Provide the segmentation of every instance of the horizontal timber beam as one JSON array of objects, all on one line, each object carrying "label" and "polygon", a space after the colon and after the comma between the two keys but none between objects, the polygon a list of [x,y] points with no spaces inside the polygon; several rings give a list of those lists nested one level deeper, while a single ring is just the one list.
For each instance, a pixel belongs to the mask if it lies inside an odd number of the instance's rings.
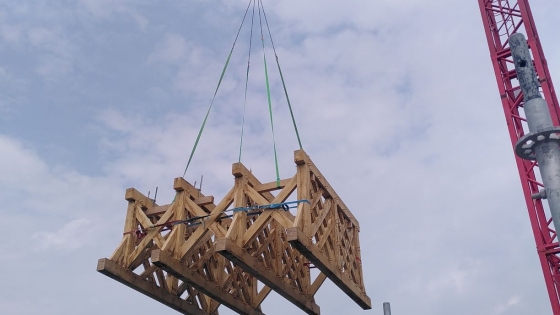
[{"label": "horizontal timber beam", "polygon": [[312,263],[332,281],[353,300],[365,310],[371,309],[371,301],[364,291],[360,288],[345,275],[340,272],[336,267],[304,234],[298,227],[293,227],[286,230],[287,236],[287,241],[293,246],[305,257]]},{"label": "horizontal timber beam", "polygon": [[168,254],[158,249],[151,252],[151,257],[152,263],[181,280],[188,283],[199,291],[217,301],[236,312],[245,315],[263,315],[263,313],[253,308],[239,299],[236,298],[224,290],[217,284],[211,283],[198,273],[192,270],[172,257]]},{"label": "horizontal timber beam", "polygon": [[[249,185],[253,187],[257,186],[261,186],[262,184],[252,173],[252,172],[245,167],[241,162],[237,162],[232,165],[232,174],[236,178],[241,177],[245,177],[247,180]],[[263,191],[263,196],[269,201],[273,200],[274,196],[269,192],[267,192]]]},{"label": "horizontal timber beam", "polygon": [[214,203],[214,196],[206,196],[202,194],[200,190],[196,188],[188,182],[182,177],[174,178],[174,188],[176,192],[180,192],[184,191],[188,193],[193,201],[204,209],[210,211],[212,211],[216,206]]},{"label": "horizontal timber beam", "polygon": [[260,193],[273,191],[278,190],[283,188],[288,184],[291,179],[292,178],[281,180],[278,184],[277,181],[267,183],[259,185],[255,185],[253,188],[258,192]]},{"label": "horizontal timber beam", "polygon": [[244,250],[236,245],[234,242],[228,239],[223,238],[217,240],[214,247],[216,252],[218,252],[266,285],[307,313],[311,315],[320,315],[320,307],[314,302],[312,298],[308,298],[300,293],[296,291],[296,289],[276,276],[276,274],[262,265],[259,261],[254,258]]},{"label": "horizontal timber beam", "polygon": [[200,315],[210,315],[210,314],[187,302],[176,295],[170,293],[153,283],[143,279],[139,276],[128,270],[120,266],[114,262],[106,258],[103,258],[98,260],[97,271],[133,289],[183,314]]},{"label": "horizontal timber beam", "polygon": [[174,179],[174,183],[173,187],[177,192],[186,191],[190,194],[197,197],[204,197],[204,195],[196,188],[182,177],[178,177]]},{"label": "horizontal timber beam", "polygon": [[214,204],[214,196],[210,196],[212,195],[208,196],[196,198],[193,200],[197,205],[202,206],[206,206],[212,204]]},{"label": "horizontal timber beam", "polygon": [[[160,215],[164,213],[170,207],[170,203],[165,205],[157,206],[151,209],[149,209],[144,212],[147,216]],[[214,201],[214,197],[212,196],[206,196],[204,197],[196,198],[192,201],[202,208],[207,206],[209,205],[213,205]]]},{"label": "horizontal timber beam", "polygon": [[145,211],[143,210],[146,216],[149,216],[160,215],[166,212],[170,205],[168,204],[166,205],[156,206],[150,209],[145,210]]}]

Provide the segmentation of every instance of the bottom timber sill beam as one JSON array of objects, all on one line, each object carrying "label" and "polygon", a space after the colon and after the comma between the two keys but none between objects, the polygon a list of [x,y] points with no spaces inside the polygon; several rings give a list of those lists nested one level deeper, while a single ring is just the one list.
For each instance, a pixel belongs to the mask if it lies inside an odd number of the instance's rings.
[{"label": "bottom timber sill beam", "polygon": [[97,271],[133,289],[183,314],[200,315],[208,315],[210,314],[202,310],[195,305],[191,304],[177,296],[170,293],[151,282],[143,279],[139,276],[106,258],[103,258],[98,260]]},{"label": "bottom timber sill beam", "polygon": [[225,291],[218,285],[211,284],[199,274],[178,261],[165,252],[158,249],[151,252],[151,257],[152,263],[162,269],[179,279],[189,284],[201,292],[236,312],[243,315],[264,315],[263,313],[253,308],[241,300],[236,298],[229,293]]},{"label": "bottom timber sill beam", "polygon": [[345,275],[341,273],[325,255],[310,241],[308,239],[300,229],[296,227],[293,227],[286,230],[288,242],[300,252],[305,257],[332,281],[364,310],[371,309],[371,301],[364,291],[362,290]]},{"label": "bottom timber sill beam", "polygon": [[320,308],[312,299],[308,298],[300,293],[294,288],[277,276],[244,250],[228,239],[223,238],[217,240],[215,244],[215,251],[219,253],[255,277],[260,281],[269,287],[301,309],[310,315],[320,315]]}]

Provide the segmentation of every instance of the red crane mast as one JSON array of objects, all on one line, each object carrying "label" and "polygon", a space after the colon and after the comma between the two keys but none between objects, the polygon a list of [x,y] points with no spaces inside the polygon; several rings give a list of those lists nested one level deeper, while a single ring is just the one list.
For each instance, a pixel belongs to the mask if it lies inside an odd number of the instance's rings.
[{"label": "red crane mast", "polygon": [[[560,109],[546,61],[531,11],[528,0],[478,0],[491,57],[504,112],[513,149],[518,140],[528,132],[523,110],[523,97],[517,77],[508,42],[508,38],[515,33],[525,33],[533,59],[538,78],[542,88],[542,94],[547,103],[554,125],[559,127],[560,115]],[[549,211],[543,207],[542,200],[532,198],[544,187],[537,179],[538,164],[534,161],[523,160],[514,154],[518,169],[538,254],[551,304],[554,315],[560,315],[560,248]]]}]

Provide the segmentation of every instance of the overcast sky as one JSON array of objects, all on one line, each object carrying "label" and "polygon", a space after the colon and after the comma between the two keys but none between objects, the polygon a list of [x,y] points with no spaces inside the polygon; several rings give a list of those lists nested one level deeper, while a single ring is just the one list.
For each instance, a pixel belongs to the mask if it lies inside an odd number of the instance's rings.
[{"label": "overcast sky", "polygon": [[[305,150],[360,222],[362,259],[367,292],[374,308],[366,313],[327,279],[315,298],[323,314],[382,314],[382,302],[390,301],[394,315],[413,314],[438,315],[551,314],[550,307],[495,81],[477,1],[453,0],[345,0],[263,0]],[[50,1],[0,0],[0,194],[3,240],[0,246],[0,313],[8,315],[109,314],[178,314],[173,310],[96,272],[97,258],[108,257],[120,241],[126,212],[125,189],[133,186],[146,194],[159,186],[158,203],[168,203],[173,199],[172,179],[181,176],[249,0],[184,1],[112,0]],[[198,149],[185,178],[192,183],[204,175],[203,192],[219,200],[232,185],[231,166],[238,157],[249,34],[249,27],[243,28]],[[260,42],[253,42],[242,162],[264,182],[275,180],[275,173]],[[293,151],[298,147],[271,51],[267,49],[281,178],[294,176]],[[560,7],[555,1],[531,0],[532,8],[553,79],[560,85]],[[303,314],[300,310],[273,293],[263,303],[263,311],[268,315]],[[222,305],[220,314],[234,314]]]}]

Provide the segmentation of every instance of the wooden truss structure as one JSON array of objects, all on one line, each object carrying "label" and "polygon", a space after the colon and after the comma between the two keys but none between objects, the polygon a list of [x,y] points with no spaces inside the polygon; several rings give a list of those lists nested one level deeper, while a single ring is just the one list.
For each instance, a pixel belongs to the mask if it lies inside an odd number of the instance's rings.
[{"label": "wooden truss structure", "polygon": [[[313,297],[327,277],[364,309],[371,309],[371,302],[365,291],[359,243],[359,223],[303,150],[299,150],[294,153],[297,173],[291,178],[263,184],[241,163],[233,164],[234,186],[216,206],[213,196],[206,196],[182,178],[176,178],[174,182],[176,196],[172,204],[160,206],[133,188],[127,189],[125,197],[128,203],[123,239],[111,256],[99,260],[96,270],[184,314],[203,315],[218,315],[218,307],[222,304],[240,314],[262,315],[261,304],[272,289],[308,314],[319,315],[320,310]],[[295,216],[289,212],[286,201],[297,196],[297,212]],[[320,272],[313,277],[309,269],[316,267]]]}]

